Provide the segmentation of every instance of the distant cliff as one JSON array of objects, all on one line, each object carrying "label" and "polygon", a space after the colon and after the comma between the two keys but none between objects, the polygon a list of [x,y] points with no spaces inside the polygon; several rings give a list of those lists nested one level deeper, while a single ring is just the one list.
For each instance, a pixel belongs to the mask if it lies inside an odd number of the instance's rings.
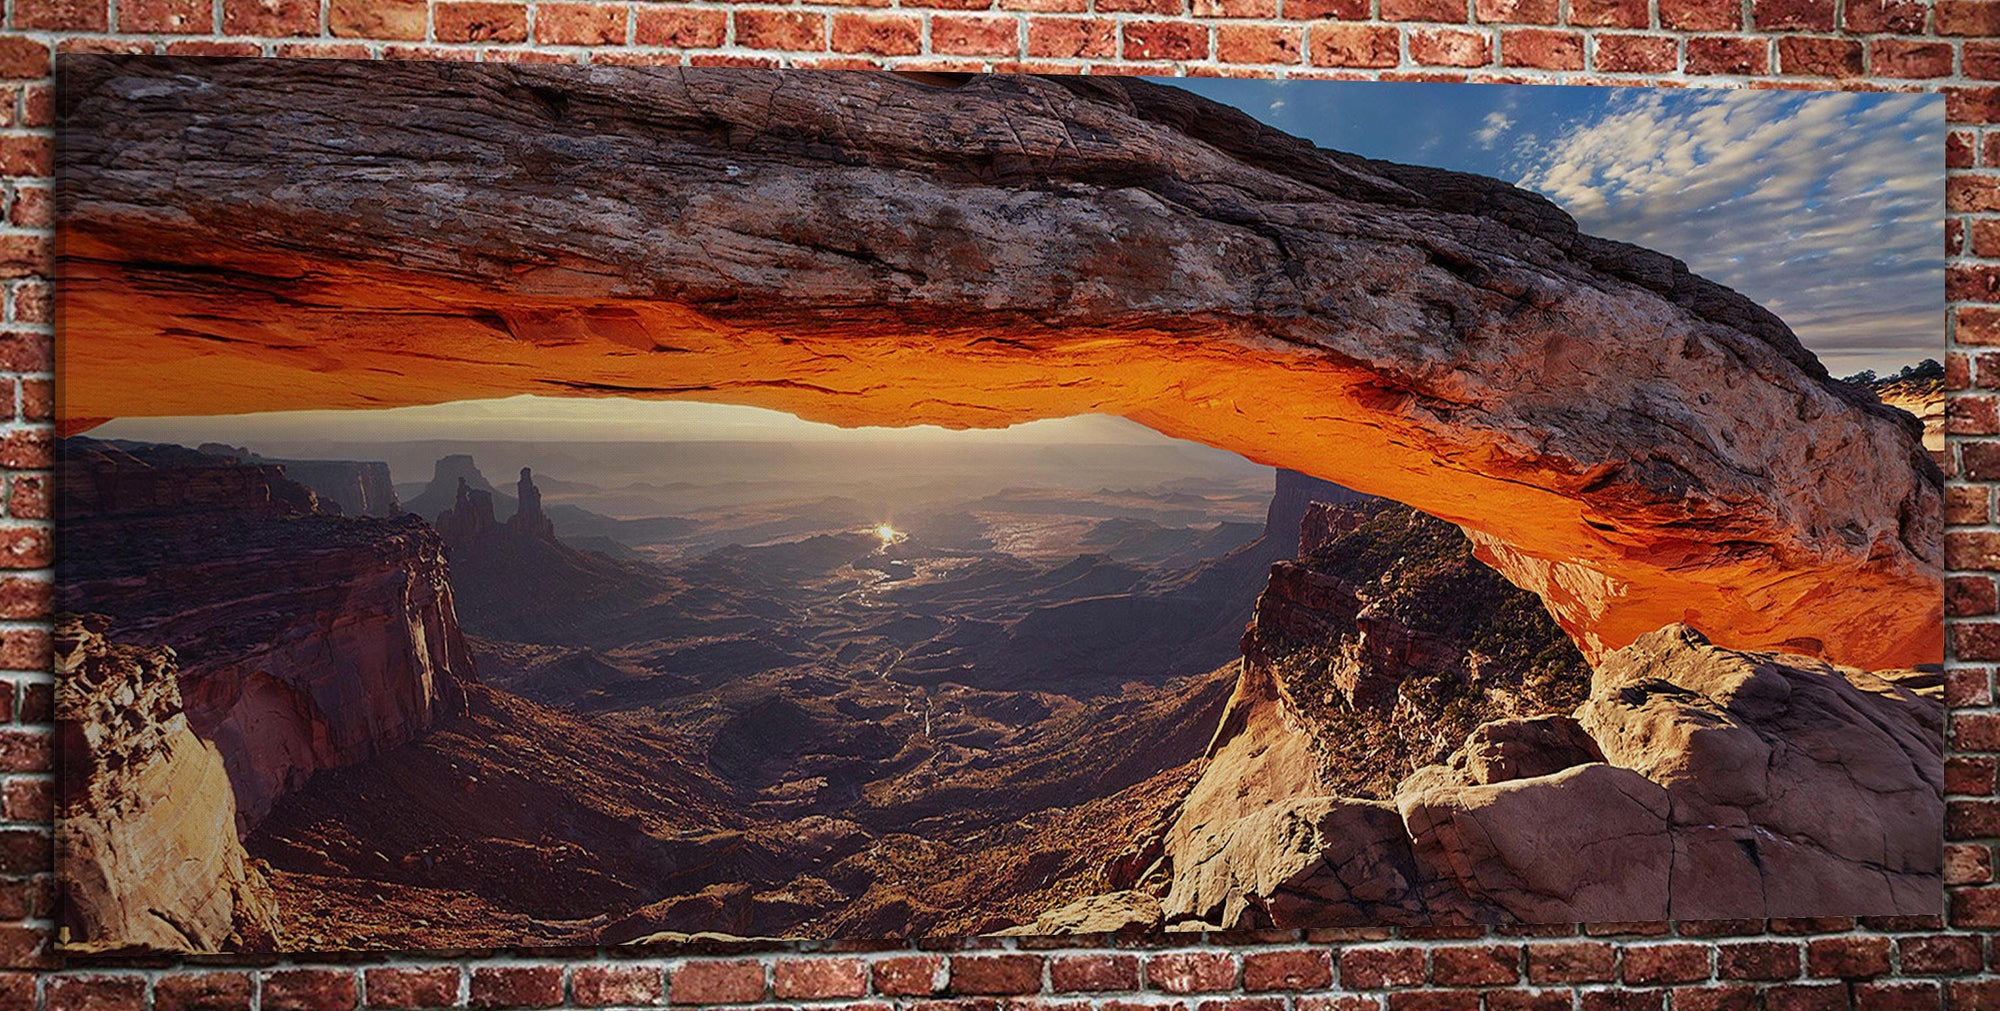
[{"label": "distant cliff", "polygon": [[316,496],[273,464],[245,463],[183,449],[70,439],[64,443],[58,477],[65,535],[58,548],[59,609],[108,616],[111,635],[123,643],[174,648],[179,657],[179,685],[192,731],[217,747],[233,788],[238,832],[248,832],[277,799],[320,769],[349,765],[411,740],[438,721],[465,708],[464,685],[476,678],[458,623],[441,540],[419,517],[369,518],[329,515],[319,510]]},{"label": "distant cliff", "polygon": [[205,443],[196,448],[198,452],[221,457],[234,457],[244,463],[269,464],[282,468],[284,476],[309,488],[321,500],[323,510],[350,516],[394,516],[404,512],[395,495],[391,473],[386,463],[378,461],[267,458],[243,448],[217,443]]}]

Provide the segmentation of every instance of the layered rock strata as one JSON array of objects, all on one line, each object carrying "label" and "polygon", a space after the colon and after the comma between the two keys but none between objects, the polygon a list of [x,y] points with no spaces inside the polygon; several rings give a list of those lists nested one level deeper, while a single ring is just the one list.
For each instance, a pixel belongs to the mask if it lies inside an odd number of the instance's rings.
[{"label": "layered rock strata", "polygon": [[62,771],[58,800],[57,873],[63,885],[57,912],[59,939],[70,950],[161,948],[206,952],[267,950],[275,946],[275,902],[261,869],[246,854],[235,833],[235,804],[221,754],[191,729],[180,696],[175,654],[170,648],[118,645],[102,636],[102,617],[59,616],[54,635],[57,735]]},{"label": "layered rock strata", "polygon": [[67,64],[59,284],[69,368],[59,422],[70,432],[133,410],[166,415],[381,406],[530,393],[731,400],[842,424],[989,426],[1085,412],[1107,413],[1416,506],[1469,531],[1489,563],[1535,594],[1593,660],[1671,622],[1692,621],[1732,648],[1793,650],[1879,670],[1941,658],[1941,481],[1909,416],[1833,379],[1776,316],[1665,255],[1585,235],[1550,201],[1491,179],[1328,152],[1180,90],[1124,79],[553,67],[80,57]]}]

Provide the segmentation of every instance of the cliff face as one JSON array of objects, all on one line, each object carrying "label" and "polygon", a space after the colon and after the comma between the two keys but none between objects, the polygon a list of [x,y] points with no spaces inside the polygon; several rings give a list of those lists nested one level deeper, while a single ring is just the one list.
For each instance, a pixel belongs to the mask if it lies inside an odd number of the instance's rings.
[{"label": "cliff face", "polygon": [[172,647],[179,656],[178,678],[190,728],[218,749],[235,795],[237,831],[248,832],[278,798],[320,769],[352,764],[412,739],[465,705],[463,686],[474,678],[471,657],[457,623],[441,540],[416,516],[381,519],[332,516],[313,511],[314,496],[271,465],[240,464],[175,448],[116,447],[87,440],[67,441],[60,470],[65,535],[59,558],[59,608],[107,615],[120,642]]},{"label": "cliff face", "polygon": [[183,711],[173,650],[113,644],[101,635],[102,618],[59,617],[54,640],[61,778],[58,805],[57,867],[62,887],[57,923],[63,944],[85,950],[127,947],[236,952],[266,950],[275,946],[276,905],[262,871],[248,858],[236,835],[236,808],[222,759],[215,746],[195,735]]},{"label": "cliff face", "polygon": [[1871,673],[1798,656],[1719,649],[1686,625],[1669,626],[1608,657],[1591,672],[1530,598],[1476,562],[1458,532],[1401,506],[1314,508],[1301,561],[1276,565],[1244,642],[1244,668],[1198,779],[1162,838],[1160,863],[1110,882],[1159,896],[1162,922],[1234,927],[1451,922],[1521,922],[1935,913],[1943,896],[1938,829],[1943,819],[1942,709],[1937,675],[1911,671]]},{"label": "cliff face", "polygon": [[[68,65],[61,221],[65,351],[92,362],[67,377],[59,422],[71,432],[135,408],[170,415],[407,404],[530,393],[700,398],[768,407],[838,424],[990,426],[1097,411],[1416,506],[1472,532],[1488,562],[1537,595],[1592,659],[1691,615],[1734,648],[1787,648],[1873,668],[1941,659],[1942,483],[1909,416],[1833,379],[1775,315],[1659,253],[1584,235],[1555,204],[1496,180],[1331,153],[1180,90],[1125,79],[827,74],[809,83],[785,71],[225,62],[82,56]],[[440,354],[407,354],[414,313]],[[481,214],[439,214],[440,200],[477,202]]]}]

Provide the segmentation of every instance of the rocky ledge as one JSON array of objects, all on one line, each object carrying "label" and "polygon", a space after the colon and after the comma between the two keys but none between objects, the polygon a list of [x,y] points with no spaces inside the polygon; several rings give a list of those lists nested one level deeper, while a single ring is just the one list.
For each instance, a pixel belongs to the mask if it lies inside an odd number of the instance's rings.
[{"label": "rocky ledge", "polygon": [[54,640],[58,741],[62,773],[58,803],[57,869],[63,886],[57,916],[60,939],[67,950],[161,948],[204,952],[269,950],[276,945],[276,903],[261,868],[247,856],[234,831],[236,808],[220,753],[191,730],[182,705],[175,654],[170,648],[114,644],[101,634],[107,622],[100,616],[63,615],[57,619]]},{"label": "rocky ledge", "polygon": [[104,615],[119,642],[175,650],[179,693],[193,734],[215,746],[232,785],[237,832],[248,832],[276,800],[318,770],[355,763],[410,740],[465,706],[463,685],[474,678],[471,658],[456,618],[441,540],[420,517],[362,518],[324,514],[314,493],[285,477],[282,468],[179,449],[72,439],[64,442],[58,476],[64,535],[59,546],[59,609]]}]

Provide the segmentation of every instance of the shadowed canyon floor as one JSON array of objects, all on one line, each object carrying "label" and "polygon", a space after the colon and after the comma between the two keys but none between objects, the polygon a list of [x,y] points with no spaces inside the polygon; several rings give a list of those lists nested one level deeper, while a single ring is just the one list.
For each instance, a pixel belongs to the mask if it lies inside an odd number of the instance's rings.
[{"label": "shadowed canyon floor", "polygon": [[[301,476],[396,515],[352,517],[263,457],[76,439],[65,442],[64,608],[91,613],[73,648],[76,669],[132,671],[168,686],[159,741],[106,729],[71,746],[90,775],[65,791],[65,875],[103,882],[64,908],[77,944],[310,948],[610,943],[699,935],[820,937],[1611,918],[1621,915],[1814,915],[1836,907],[1918,911],[1938,898],[1942,715],[1932,674],[1843,672],[1809,660],[1715,651],[1690,630],[1653,636],[1594,670],[1538,601],[1481,563],[1463,532],[1418,512],[1286,472],[1261,492],[1252,467],[1131,488],[967,490],[909,510],[908,530],[852,524],[880,507],[760,490],[759,501],[607,526],[583,506],[637,493],[523,470],[507,495],[469,457],[445,456],[409,500],[444,505],[428,522],[380,499],[374,466],[299,466]],[[134,838],[191,869],[162,894],[122,892],[104,855]],[[565,541],[540,483],[632,544],[585,535],[617,556]],[[178,934],[137,932],[145,903],[201,909]],[[1607,839],[1649,839],[1627,870],[1606,876],[1591,847]],[[172,822],[156,807],[116,819],[121,794],[158,798],[183,797]],[[1735,883],[1724,900],[1671,890],[1671,877]],[[747,520],[776,539],[710,546]],[[240,829],[240,847],[200,830],[205,817]],[[1551,846],[1587,857],[1551,863]]]}]

